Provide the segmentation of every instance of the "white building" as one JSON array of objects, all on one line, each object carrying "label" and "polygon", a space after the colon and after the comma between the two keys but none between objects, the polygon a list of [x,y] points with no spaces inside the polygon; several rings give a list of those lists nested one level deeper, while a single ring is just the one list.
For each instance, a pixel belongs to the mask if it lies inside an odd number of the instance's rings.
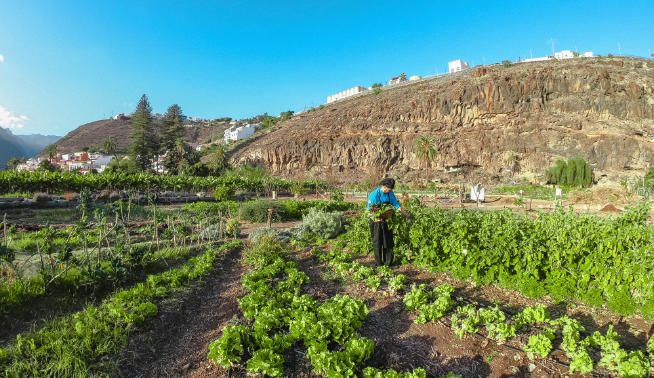
[{"label": "white building", "polygon": [[547,61],[553,59],[550,57],[538,57],[536,58],[532,58],[524,59],[522,62],[526,63],[543,61]]},{"label": "white building", "polygon": [[226,144],[230,142],[247,138],[254,134],[259,124],[246,124],[248,125],[240,126],[234,125],[230,127],[224,131],[224,140]]},{"label": "white building", "polygon": [[91,169],[94,169],[101,173],[103,172],[114,158],[114,156],[107,156],[98,154],[93,156],[92,155],[92,160]]},{"label": "white building", "polygon": [[558,60],[566,59],[570,59],[574,58],[574,54],[572,51],[568,50],[562,50],[562,51],[554,53],[554,58]]},{"label": "white building", "polygon": [[368,90],[368,89],[362,86],[357,86],[350,88],[327,97],[327,103],[331,103],[357,94],[362,93]]},{"label": "white building", "polygon": [[406,81],[406,75],[407,74],[403,73],[399,75],[399,76],[391,78],[388,82],[388,85],[393,85],[398,84],[402,82]]},{"label": "white building", "polygon": [[448,62],[448,73],[453,73],[462,71],[468,69],[469,67],[468,63],[460,59],[459,59],[452,61]]}]

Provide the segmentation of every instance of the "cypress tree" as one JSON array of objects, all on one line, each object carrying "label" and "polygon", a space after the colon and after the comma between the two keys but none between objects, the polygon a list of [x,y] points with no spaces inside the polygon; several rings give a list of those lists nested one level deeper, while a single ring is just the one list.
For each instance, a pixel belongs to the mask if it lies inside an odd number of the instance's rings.
[{"label": "cypress tree", "polygon": [[157,152],[156,136],[154,133],[152,123],[152,110],[147,96],[144,94],[139,101],[136,110],[133,114],[131,119],[132,129],[130,137],[130,156],[136,164],[139,170],[146,171],[151,169],[151,162]]},{"label": "cypress tree", "polygon": [[161,141],[161,147],[163,152],[172,150],[175,146],[178,139],[184,139],[185,131],[182,122],[183,114],[180,106],[176,104],[172,104],[168,109],[164,116],[163,125],[163,129]]}]

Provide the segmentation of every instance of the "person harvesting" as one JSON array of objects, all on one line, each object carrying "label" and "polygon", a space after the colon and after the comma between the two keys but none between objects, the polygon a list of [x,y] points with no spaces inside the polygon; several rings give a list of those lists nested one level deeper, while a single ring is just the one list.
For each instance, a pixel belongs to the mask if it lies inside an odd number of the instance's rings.
[{"label": "person harvesting", "polygon": [[394,193],[395,180],[391,178],[384,178],[380,183],[379,187],[375,189],[368,195],[367,208],[369,212],[369,224],[372,242],[376,261],[378,265],[382,265],[391,266],[393,259],[393,253],[394,243],[393,232],[389,228],[387,221],[392,215],[394,210],[400,211],[405,215],[407,214],[401,207]]}]

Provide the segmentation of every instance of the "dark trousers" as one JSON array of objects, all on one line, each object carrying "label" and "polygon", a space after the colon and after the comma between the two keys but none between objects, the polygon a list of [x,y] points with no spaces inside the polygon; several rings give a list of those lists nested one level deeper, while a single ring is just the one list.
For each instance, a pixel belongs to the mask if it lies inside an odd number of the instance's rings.
[{"label": "dark trousers", "polygon": [[386,221],[374,222],[370,219],[369,223],[373,247],[377,264],[382,265],[391,266],[393,259],[393,251],[394,243],[392,230],[390,230]]}]

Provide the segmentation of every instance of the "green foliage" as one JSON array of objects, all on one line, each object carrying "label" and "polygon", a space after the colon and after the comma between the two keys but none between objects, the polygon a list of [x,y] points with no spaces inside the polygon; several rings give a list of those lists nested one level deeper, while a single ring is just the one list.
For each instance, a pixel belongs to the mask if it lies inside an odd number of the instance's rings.
[{"label": "green foliage", "polygon": [[529,359],[533,359],[535,356],[539,356],[545,358],[549,355],[552,349],[552,340],[556,339],[553,330],[549,329],[545,329],[543,332],[529,337],[528,342],[524,349]]},{"label": "green foliage", "polygon": [[[242,169],[235,171],[228,171],[219,177],[176,176],[160,175],[145,173],[111,172],[93,175],[84,175],[73,172],[50,172],[40,171],[34,172],[0,171],[0,193],[24,192],[28,193],[43,192],[64,192],[69,191],[78,192],[85,188],[91,191],[110,190],[134,190],[143,192],[152,191],[196,191],[213,189],[221,185],[225,185],[233,189],[253,192],[262,191],[267,187],[290,188],[292,181],[268,177],[255,170]],[[322,187],[322,183],[318,181],[307,181],[302,184],[307,188]],[[134,161],[130,159],[122,159],[111,164],[122,164],[126,161],[129,166],[136,168]],[[347,207],[340,203],[332,203],[328,207]],[[347,205],[348,210],[356,206],[351,203]],[[298,220],[302,215],[297,215]],[[331,210],[340,210],[335,208]]]},{"label": "green foliage", "polygon": [[232,218],[226,222],[225,230],[227,234],[228,235],[234,238],[236,238],[240,236],[241,230],[241,225],[238,219]]},{"label": "green foliage", "polygon": [[257,373],[272,377],[281,377],[283,374],[283,368],[284,360],[282,356],[269,349],[260,349],[256,351],[248,361],[246,370],[250,373],[257,374]]},{"label": "green foliage", "polygon": [[324,239],[330,239],[335,237],[343,231],[343,226],[344,222],[342,214],[339,212],[327,212],[312,207],[303,217],[303,224],[307,226],[309,230]]},{"label": "green foliage", "polygon": [[410,311],[417,311],[416,323],[421,324],[441,319],[453,306],[454,302],[451,297],[454,290],[452,286],[445,284],[436,287],[429,292],[426,288],[426,284],[417,285],[413,284],[410,292],[405,295],[404,300],[405,307]]},{"label": "green foliage", "polygon": [[366,367],[363,372],[363,377],[366,378],[426,378],[427,376],[425,369],[421,368],[417,368],[411,371],[407,372],[398,372],[394,369],[382,370],[371,367]]},{"label": "green foliage", "polygon": [[479,331],[478,326],[481,322],[481,319],[477,310],[474,305],[466,305],[457,308],[455,312],[451,317],[451,327],[457,337],[462,338],[467,334],[473,334]]},{"label": "green foliage", "polygon": [[178,139],[183,139],[185,136],[184,126],[182,124],[182,120],[183,114],[180,106],[176,104],[172,104],[167,110],[163,118],[163,128],[161,138],[161,145],[162,153],[173,150]]},{"label": "green foliage", "polygon": [[554,166],[549,169],[546,173],[548,183],[552,184],[569,185],[567,186],[586,188],[592,186],[593,174],[592,169],[588,163],[582,158],[574,158],[567,161],[561,160],[557,160]]},{"label": "green foliage", "polygon": [[240,363],[242,358],[246,354],[249,343],[251,345],[249,330],[244,326],[240,325],[238,326],[227,326],[223,331],[222,337],[216,341],[212,342],[209,346],[209,351],[208,358],[224,368],[229,368],[235,366]]},{"label": "green foliage", "polygon": [[[622,217],[599,217],[560,210],[552,213],[538,213],[535,217],[515,214],[510,211],[483,212],[467,210],[445,210],[434,208],[404,206],[412,214],[413,222],[401,222],[395,232],[396,250],[405,247],[416,265],[440,271],[446,271],[461,279],[471,279],[481,284],[496,283],[534,297],[550,294],[560,300],[565,299],[592,300],[594,305],[609,304],[613,309],[625,314],[643,311],[650,307],[650,298],[654,297],[654,282],[649,278],[654,268],[654,260],[646,258],[654,240],[654,229],[645,224],[647,207],[638,207],[629,211]],[[364,218],[351,224],[344,238],[350,241],[348,247],[357,253],[370,251],[369,232]]]},{"label": "green foliage", "polygon": [[136,110],[131,117],[132,128],[130,138],[130,156],[140,171],[147,171],[151,170],[151,162],[158,150],[157,139],[153,129],[152,122],[151,107],[147,96],[144,94],[139,101]]},{"label": "green foliage", "polygon": [[315,200],[308,201],[296,200],[273,201],[261,200],[242,203],[240,211],[240,216],[242,220],[254,223],[263,223],[267,221],[269,208],[273,209],[273,221],[289,221],[302,219],[304,214],[307,214],[312,208],[326,212],[343,211],[354,209],[358,205],[348,202],[325,201]]},{"label": "green foliage", "polygon": [[184,266],[155,275],[150,275],[145,282],[137,284],[133,288],[117,292],[98,305],[89,305],[82,311],[56,319],[35,332],[18,335],[15,342],[1,349],[3,372],[6,376],[92,376],[108,375],[111,364],[106,363],[110,356],[123,350],[128,344],[128,335],[138,329],[146,320],[158,314],[155,302],[165,298],[199,278],[205,276],[212,270],[214,261],[218,253],[238,246],[239,242],[225,244],[218,251],[210,250],[195,258],[190,259]]}]

